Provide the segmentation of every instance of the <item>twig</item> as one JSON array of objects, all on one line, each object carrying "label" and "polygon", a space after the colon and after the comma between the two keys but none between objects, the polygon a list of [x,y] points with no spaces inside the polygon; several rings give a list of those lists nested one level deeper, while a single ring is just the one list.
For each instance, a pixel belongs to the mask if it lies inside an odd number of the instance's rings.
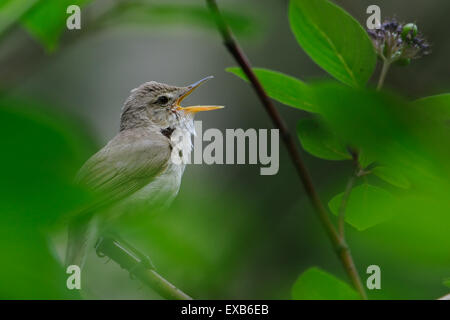
[{"label": "twig", "polygon": [[352,158],[355,169],[354,173],[352,174],[347,183],[343,196],[339,209],[338,214],[338,228],[339,234],[342,239],[345,239],[345,215],[348,201],[355,182],[357,178],[365,174],[365,171],[361,167],[359,161],[359,151],[353,149],[349,147],[348,151],[352,156]]},{"label": "twig", "polygon": [[347,205],[354,183],[356,179],[356,173],[350,177],[350,178],[347,183],[342,199],[339,209],[338,218],[338,228],[340,237],[343,238],[345,237],[345,214]]},{"label": "twig", "polygon": [[250,62],[245,55],[234,38],[231,31],[222,16],[215,0],[206,0],[208,6],[216,22],[218,29],[221,34],[226,47],[242,69],[256,92],[262,104],[268,113],[273,122],[274,126],[279,129],[283,140],[287,148],[292,161],[299,175],[304,187],[313,207],[325,229],[352,283],[363,299],[367,299],[366,295],[351,255],[350,251],[344,239],[340,237],[335,227],[331,221],[328,213],[321,201],[315,188],[309,173],[305,166],[294,141],[287,127],[254,73],[251,68]]},{"label": "twig", "polygon": [[377,87],[378,92],[383,87],[385,79],[390,67],[391,63],[390,61],[389,61],[385,58],[383,61],[382,69],[381,72]]},{"label": "twig", "polygon": [[96,247],[97,253],[100,256],[106,256],[110,258],[120,265],[124,269],[128,270],[130,273],[163,297],[170,300],[192,300],[192,298],[183,292],[161,276],[154,269],[148,257],[139,252],[138,250],[122,240],[117,240],[110,237],[103,237],[98,240]]}]

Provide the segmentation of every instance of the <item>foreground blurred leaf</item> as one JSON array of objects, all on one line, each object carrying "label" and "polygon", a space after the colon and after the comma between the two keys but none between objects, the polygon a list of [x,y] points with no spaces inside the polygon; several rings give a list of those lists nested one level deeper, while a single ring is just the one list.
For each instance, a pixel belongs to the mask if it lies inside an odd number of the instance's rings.
[{"label": "foreground blurred leaf", "polygon": [[[336,84],[310,85],[315,93],[316,104],[320,107],[319,112],[331,128],[346,141],[364,152],[369,162],[374,161],[391,168],[405,176],[413,187],[406,190],[398,190],[394,200],[371,202],[371,212],[381,213],[389,219],[360,233],[357,241],[352,243],[352,250],[369,260],[376,256],[383,260],[384,276],[390,273],[389,284],[386,280],[383,292],[389,292],[391,297],[421,299],[435,298],[445,293],[441,285],[443,278],[448,276],[450,241],[448,234],[450,227],[450,198],[447,193],[450,188],[450,133],[439,113],[416,103],[410,103],[400,97],[371,90],[356,89]],[[405,290],[403,285],[410,280],[414,283]],[[417,274],[425,275],[418,278]]]},{"label": "foreground blurred leaf", "polygon": [[365,157],[386,165],[403,174],[414,185],[426,183],[432,185],[447,181],[450,174],[450,148],[443,147],[450,139],[450,131],[445,127],[441,117],[437,114],[428,110],[424,111],[422,107],[408,102],[400,97],[389,94],[363,89],[355,89],[333,83],[311,85],[314,92],[315,103],[318,107],[318,111],[334,132],[352,147],[363,151]]},{"label": "foreground blurred leaf", "polygon": [[2,196],[0,202],[0,251],[2,255],[0,266],[0,297],[10,299],[51,299],[76,298],[79,293],[67,290],[66,285],[66,274],[61,264],[49,248],[49,240],[45,233],[67,213],[76,209],[85,199],[86,194],[73,184],[72,180],[78,168],[87,156],[89,148],[82,137],[65,118],[49,112],[39,105],[16,99],[2,98],[0,102],[0,140],[3,151],[0,161],[0,192]]},{"label": "foreground blurred leaf", "polygon": [[450,278],[446,278],[448,279],[444,279],[443,284],[448,287],[450,288]]},{"label": "foreground blurred leaf", "polygon": [[346,84],[356,87],[364,86],[372,75],[376,62],[376,55],[371,41],[366,32],[357,21],[341,8],[326,0],[290,0],[289,17],[291,28],[299,44],[312,59],[322,68],[336,78]]},{"label": "foreground blurred leaf", "polygon": [[367,167],[375,162],[374,159],[371,158],[367,156],[367,155],[363,150],[359,150],[359,154],[358,161],[361,168],[367,168]]},{"label": "foreground blurred leaf", "polygon": [[347,151],[345,146],[333,133],[319,117],[314,117],[310,118],[304,118],[299,121],[297,127],[297,133],[302,146],[308,152],[317,157],[328,160],[340,160],[351,159],[351,157]]},{"label": "foreground blurred leaf", "polygon": [[[312,112],[315,112],[315,108],[312,104],[308,86],[303,82],[293,77],[277,72],[261,68],[252,68],[267,93],[270,97],[286,105],[299,109]],[[226,71],[230,72],[247,81],[247,78],[241,68],[234,67],[232,68],[227,68]]]},{"label": "foreground blurred leaf", "polygon": [[[146,25],[155,27],[162,26],[166,28],[169,25],[180,25],[184,26],[189,25],[204,27],[208,29],[215,30],[215,21],[206,7],[201,5],[151,3],[140,1],[127,1],[121,3],[106,16],[102,19],[104,24],[115,26],[119,24],[142,25]],[[252,17],[242,14],[242,10],[237,10],[224,9],[222,12],[224,18],[234,33],[241,35],[254,35],[258,30],[257,25],[260,25]]]},{"label": "foreground blurred leaf", "polygon": [[35,5],[37,4],[39,0],[3,0],[0,3],[0,36],[9,28],[13,25],[28,11]]},{"label": "foreground blurred leaf", "polygon": [[81,7],[92,1],[90,0],[41,0],[38,4],[26,13],[26,14],[21,20],[23,25],[30,33],[34,37],[41,42],[48,51],[52,51],[56,49],[59,40],[66,27],[66,21],[69,16],[66,12],[67,8],[71,5],[77,5]]},{"label": "foreground blurred leaf", "polygon": [[296,300],[358,300],[360,295],[346,283],[332,275],[318,268],[314,267],[309,269],[299,276],[292,289],[292,298]]},{"label": "foreground blurred leaf", "polygon": [[31,226],[5,224],[1,218],[0,233],[6,237],[0,238],[0,250],[2,253],[2,260],[0,266],[0,299],[80,299],[80,292],[77,290],[68,290],[66,286],[67,275],[61,263],[49,249],[49,240],[36,228],[31,228]]},{"label": "foreground blurred leaf", "polygon": [[61,214],[75,208],[82,200],[80,196],[84,197],[81,191],[72,181],[77,171],[88,153],[88,147],[82,139],[83,135],[74,131],[69,121],[59,116],[47,114],[41,106],[37,104],[15,99],[0,99],[0,135],[3,148],[8,151],[0,158],[0,165],[3,169],[0,173],[0,192],[5,198],[0,204],[0,210],[8,208],[16,213],[9,218],[38,226],[49,225],[57,220]]},{"label": "foreground blurred leaf", "polygon": [[[396,199],[388,192],[383,189],[367,184],[363,184],[352,189],[347,205],[345,215],[345,221],[360,231],[370,228],[391,218],[392,212],[378,209],[391,205]],[[337,195],[329,202],[329,206],[332,212],[337,215],[342,201],[343,193]]]},{"label": "foreground blurred leaf", "polygon": [[372,171],[372,173],[379,177],[381,179],[395,186],[406,189],[410,187],[411,185],[409,181],[402,173],[397,170],[387,166],[376,166]]},{"label": "foreground blurred leaf", "polygon": [[[241,264],[251,260],[249,253],[259,244],[257,240],[260,232],[258,218],[259,209],[252,207],[245,196],[230,189],[213,188],[207,187],[214,181],[207,181],[197,178],[192,179],[186,178],[188,188],[181,188],[180,193],[169,208],[154,211],[150,213],[146,210],[122,217],[116,225],[122,235],[131,242],[137,244],[144,252],[149,254],[159,270],[182,288],[188,288],[192,295],[199,298],[224,297],[224,288],[241,276],[236,274]],[[222,206],[216,206],[218,201],[223,202]],[[213,216],[210,208],[215,208]]]},{"label": "foreground blurred leaf", "polygon": [[437,113],[441,117],[443,121],[447,121],[447,124],[450,119],[450,94],[442,94],[440,95],[430,96],[415,101],[414,103],[420,106],[426,110],[432,112]]},{"label": "foreground blurred leaf", "polygon": [[386,299],[435,299],[449,292],[443,285],[442,280],[449,276],[449,265],[450,239],[448,232],[450,228],[450,200],[448,196],[449,188],[439,185],[433,190],[429,190],[425,193],[421,191],[416,192],[416,185],[403,196],[398,198],[386,207],[378,206],[379,210],[389,211],[394,218],[358,234],[357,241],[352,241],[352,251],[363,261],[372,261],[375,256],[382,269],[382,290],[372,294],[377,294],[389,293],[389,296],[379,297]]}]

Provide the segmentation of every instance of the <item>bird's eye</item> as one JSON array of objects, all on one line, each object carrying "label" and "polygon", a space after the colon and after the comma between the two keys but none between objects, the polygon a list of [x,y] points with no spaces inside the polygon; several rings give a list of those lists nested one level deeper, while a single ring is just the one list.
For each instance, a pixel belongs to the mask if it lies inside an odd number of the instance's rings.
[{"label": "bird's eye", "polygon": [[159,103],[157,104],[165,105],[167,102],[168,104],[169,98],[166,96],[165,95],[158,97],[157,101]]}]

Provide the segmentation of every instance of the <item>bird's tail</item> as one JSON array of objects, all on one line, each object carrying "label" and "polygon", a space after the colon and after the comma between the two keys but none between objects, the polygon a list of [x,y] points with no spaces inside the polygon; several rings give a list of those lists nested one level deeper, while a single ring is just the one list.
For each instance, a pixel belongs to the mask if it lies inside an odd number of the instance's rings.
[{"label": "bird's tail", "polygon": [[91,243],[93,244],[95,229],[93,222],[92,215],[84,215],[74,219],[69,223],[68,230],[68,240],[67,244],[66,257],[65,261],[66,267],[72,265],[76,265],[82,268],[85,261],[86,255]]}]

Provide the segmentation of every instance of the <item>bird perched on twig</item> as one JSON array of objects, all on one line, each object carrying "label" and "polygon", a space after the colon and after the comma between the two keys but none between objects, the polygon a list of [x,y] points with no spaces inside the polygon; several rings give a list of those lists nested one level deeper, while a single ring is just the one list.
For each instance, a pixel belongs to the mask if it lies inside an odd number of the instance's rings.
[{"label": "bird perched on twig", "polygon": [[197,106],[181,107],[180,102],[199,86],[213,77],[208,77],[185,87],[177,87],[155,82],[147,82],[132,91],[125,103],[121,114],[120,131],[107,145],[88,160],[80,170],[77,176],[77,182],[95,194],[94,200],[74,216],[69,225],[66,265],[83,265],[87,250],[92,243],[97,226],[112,218],[108,213],[130,211],[137,206],[152,207],[169,203],[178,193],[186,162],[192,149],[191,136],[195,133],[193,121],[195,113],[222,108],[221,106]]}]

